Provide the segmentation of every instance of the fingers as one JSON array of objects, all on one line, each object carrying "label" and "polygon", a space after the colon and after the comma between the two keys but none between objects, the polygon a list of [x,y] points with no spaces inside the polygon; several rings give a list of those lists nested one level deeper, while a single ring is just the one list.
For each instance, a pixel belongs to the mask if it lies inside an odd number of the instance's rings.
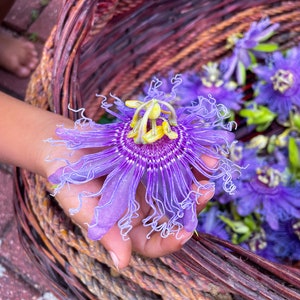
[{"label": "fingers", "polygon": [[108,251],[115,266],[118,270],[121,269],[125,268],[129,264],[131,256],[132,250],[132,243],[130,239],[125,239],[121,236],[120,231],[120,229],[116,223],[105,235],[104,235],[100,241],[100,242],[105,248]]},{"label": "fingers", "polygon": [[133,228],[129,235],[132,243],[132,247],[134,251],[145,256],[153,258],[160,257],[179,250],[188,240],[192,237],[193,233],[182,230],[176,235],[171,235],[165,238],[161,238],[161,232],[156,232],[151,234],[150,238],[146,238],[149,232],[149,228],[145,227],[141,224]]},{"label": "fingers", "polygon": [[[166,255],[179,250],[192,236],[194,232],[189,232],[183,229],[177,235],[171,235],[165,238],[161,238],[161,232],[154,232],[148,237],[151,228],[143,225],[142,220],[151,213],[151,209],[145,201],[145,188],[140,184],[137,191],[136,199],[140,204],[139,218],[134,219],[132,223],[133,227],[128,236],[128,239],[124,239],[121,234],[117,223],[103,236],[100,242],[110,254],[113,262],[117,269],[125,268],[129,264],[132,251],[134,251],[145,256],[154,258]],[[100,190],[104,179],[99,179],[80,185],[74,185],[66,186],[58,193],[56,197],[65,212],[69,213],[70,209],[79,208],[78,196],[83,190],[95,193]],[[83,228],[88,228],[87,224],[91,223],[94,213],[94,209],[98,204],[99,198],[84,198],[82,202],[82,207],[77,213],[71,216],[76,223]],[[196,184],[192,184],[192,189],[200,193],[200,195],[197,200],[197,205],[196,210],[198,214],[205,207],[207,203],[214,195],[214,186],[208,181],[202,178],[199,182],[201,186],[201,190]],[[202,158],[212,169],[217,163],[217,159],[206,156]]]},{"label": "fingers", "polygon": [[208,167],[212,169],[216,167],[218,163],[218,159],[215,158],[207,155],[202,155],[201,157],[204,162],[206,165]]},{"label": "fingers", "polygon": [[[94,215],[94,210],[98,203],[99,199],[98,197],[92,198],[83,198],[82,205],[79,211],[72,215],[70,215],[70,209],[73,210],[79,207],[78,195],[84,190],[96,193],[102,185],[102,180],[98,179],[81,185],[71,185],[63,187],[56,196],[56,198],[63,210],[71,217],[73,221],[81,227],[87,229],[89,224],[90,224]],[[109,253],[116,268],[121,269],[128,265],[131,257],[132,248],[130,239],[124,240],[120,233],[120,229],[116,223],[102,238],[99,242],[102,244]]]},{"label": "fingers", "polygon": [[[150,238],[147,238],[151,228],[145,226],[140,222],[142,218],[146,216],[144,211],[139,217],[139,224],[136,223],[134,227],[129,234],[132,244],[132,249],[138,253],[148,257],[160,257],[179,250],[192,236],[194,232],[189,232],[183,229],[176,235],[171,235],[166,238],[161,238],[161,232],[155,232],[150,235]],[[208,180],[203,180],[199,182],[203,187],[207,186],[207,188],[200,189],[194,184],[192,185],[192,189],[200,193],[200,195],[197,200],[197,214],[204,209],[207,203],[213,196],[215,191],[214,187]],[[163,221],[168,221],[166,217]],[[216,164],[216,161],[212,162]]]}]

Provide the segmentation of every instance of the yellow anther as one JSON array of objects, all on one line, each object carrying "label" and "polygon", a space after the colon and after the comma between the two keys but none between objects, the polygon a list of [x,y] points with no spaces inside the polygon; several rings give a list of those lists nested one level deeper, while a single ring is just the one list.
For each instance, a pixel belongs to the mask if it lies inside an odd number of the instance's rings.
[{"label": "yellow anther", "polygon": [[162,126],[164,134],[168,136],[169,139],[174,139],[178,138],[178,134],[176,132],[172,131],[170,126],[168,122],[167,121],[163,121]]},{"label": "yellow anther", "polygon": [[131,130],[127,135],[128,138],[133,138],[137,137],[137,132],[133,130]]},{"label": "yellow anther", "polygon": [[156,126],[155,131],[155,133],[153,129],[150,130],[145,134],[143,136],[144,143],[147,144],[153,143],[157,141],[163,137],[164,136],[164,132],[162,126]]},{"label": "yellow anther", "polygon": [[227,40],[226,49],[230,49],[234,47],[238,40],[242,38],[243,36],[244,35],[240,33],[236,33],[232,35],[227,38]]},{"label": "yellow anther", "polygon": [[137,100],[126,100],[125,103],[126,106],[130,108],[137,108],[141,105],[145,103],[142,102]]}]

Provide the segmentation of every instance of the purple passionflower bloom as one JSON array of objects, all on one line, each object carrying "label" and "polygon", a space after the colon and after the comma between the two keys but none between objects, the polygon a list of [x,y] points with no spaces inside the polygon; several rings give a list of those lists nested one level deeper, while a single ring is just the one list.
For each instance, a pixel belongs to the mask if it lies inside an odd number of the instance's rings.
[{"label": "purple passionflower bloom", "polygon": [[279,223],[279,227],[277,230],[273,230],[268,224],[264,224],[263,229],[265,233],[263,242],[262,240],[260,244],[265,246],[256,249],[252,249],[259,255],[271,261],[280,263],[284,262],[287,263],[291,263],[294,261],[299,261],[300,257],[300,246],[299,231],[297,235],[294,228],[299,226],[299,221],[293,219],[288,221]]},{"label": "purple passionflower bloom", "polygon": [[[204,69],[199,75],[194,73],[189,73],[183,74],[184,84],[179,87],[178,93],[179,97],[183,99],[189,99],[190,103],[198,99],[198,95],[202,95],[204,96],[209,94],[213,95],[217,102],[224,105],[229,109],[237,111],[241,108],[243,95],[242,91],[238,88],[236,84],[232,81],[225,80],[223,77],[223,72],[219,68],[219,64],[210,62],[202,68]],[[189,96],[186,98],[185,95]]]},{"label": "purple passionflower bloom", "polygon": [[[68,163],[49,177],[50,182],[56,185],[55,194],[66,184],[79,184],[87,182],[99,177],[106,176],[103,186],[97,193],[89,193],[83,190],[79,197],[79,206],[70,212],[75,213],[80,209],[83,198],[98,197],[100,201],[95,209],[93,219],[88,228],[88,237],[94,240],[100,239],[117,222],[124,239],[132,227],[132,219],[137,218],[140,204],[136,198],[136,193],[139,183],[145,186],[145,201],[152,210],[151,214],[143,220],[143,225],[149,227],[151,232],[160,232],[163,238],[171,234],[177,235],[182,228],[191,232],[197,227],[196,205],[198,197],[207,189],[214,186],[214,179],[223,178],[223,187],[229,194],[236,190],[231,178],[234,172],[240,173],[240,168],[226,157],[231,144],[234,140],[234,134],[230,131],[235,124],[227,121],[230,112],[222,105],[216,104],[214,99],[200,97],[197,105],[175,109],[170,103],[176,98],[176,89],[181,82],[181,76],[175,76],[172,80],[173,88],[170,94],[160,90],[161,82],[157,79],[153,80],[143,101],[135,100],[128,100],[124,102],[117,97],[112,95],[117,111],[109,109],[114,104],[109,104],[104,97],[102,106],[110,113],[116,117],[116,122],[108,124],[99,124],[84,116],[75,122],[75,127],[71,129],[62,126],[57,129],[56,134],[62,140],[51,140],[51,143],[62,143],[69,149],[95,148],[96,152],[82,156],[78,161]],[[211,180],[207,185],[200,184],[195,177],[192,168]],[[208,167],[203,160],[204,155],[219,160],[214,167]],[[162,221],[165,216],[169,217],[167,221]],[[191,189],[193,182],[197,188]]]},{"label": "purple passionflower bloom", "polygon": [[299,47],[295,47],[288,50],[285,55],[278,51],[273,54],[268,65],[259,66],[254,69],[259,81],[256,87],[257,96],[254,100],[256,103],[268,106],[270,110],[277,114],[278,114],[278,120],[282,122],[287,120],[294,105],[298,110],[300,107],[300,51]]},{"label": "purple passionflower bloom", "polygon": [[280,153],[275,151],[272,156],[262,156],[252,149],[244,149],[243,156],[241,163],[241,167],[247,165],[247,172],[243,173],[243,178],[238,183],[236,192],[233,197],[237,208],[237,212],[242,216],[246,216],[254,212],[258,212],[273,230],[278,230],[280,221],[285,221],[293,217],[300,218],[300,198],[297,196],[300,195],[300,185],[290,182],[289,177],[286,171],[287,162]]},{"label": "purple passionflower bloom", "polygon": [[[225,105],[228,109],[237,111],[241,108],[243,95],[242,90],[238,88],[236,82],[225,80],[223,77],[224,73],[220,69],[218,63],[209,62],[207,65],[203,66],[203,71],[199,73],[190,71],[182,74],[182,84],[179,85],[176,91],[177,96],[171,104],[175,106],[189,106],[198,102],[198,97],[203,96],[212,95],[216,99],[216,103]],[[162,78],[162,89],[165,93],[169,93],[172,91],[173,87],[169,80]]]},{"label": "purple passionflower bloom", "polygon": [[226,66],[226,71],[224,77],[225,79],[229,79],[236,71],[236,77],[239,84],[245,84],[245,73],[247,68],[249,68],[256,56],[261,57],[265,57],[265,53],[273,51],[278,47],[274,44],[260,44],[267,40],[274,32],[279,26],[279,24],[271,24],[269,18],[265,18],[257,22],[253,22],[248,31],[244,35],[239,33],[229,37],[227,48],[233,48],[233,52],[231,56],[227,58],[223,61],[223,66]]},{"label": "purple passionflower bloom", "polygon": [[226,224],[218,217],[222,214],[218,206],[213,206],[206,211],[201,212],[199,216],[199,220],[198,224],[197,229],[198,232],[202,232],[216,236],[224,240],[229,240],[229,235],[227,231],[226,230]]}]

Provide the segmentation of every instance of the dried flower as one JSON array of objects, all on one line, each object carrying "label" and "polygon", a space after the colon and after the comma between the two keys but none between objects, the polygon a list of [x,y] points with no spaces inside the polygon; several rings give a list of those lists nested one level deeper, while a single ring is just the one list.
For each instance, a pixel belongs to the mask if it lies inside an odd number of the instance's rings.
[{"label": "dried flower", "polygon": [[[59,169],[49,177],[50,182],[56,185],[55,194],[66,184],[81,184],[102,176],[107,176],[101,189],[94,195],[84,190],[79,197],[79,207],[70,212],[75,213],[80,209],[83,198],[96,197],[100,199],[98,205],[95,209],[93,219],[88,229],[88,235],[92,240],[100,239],[117,221],[124,239],[131,228],[132,219],[137,217],[140,205],[136,198],[137,187],[141,182],[145,187],[145,201],[152,209],[153,213],[143,220],[143,225],[150,227],[150,232],[159,231],[163,237],[177,233],[183,228],[190,232],[196,229],[197,224],[196,209],[197,199],[203,191],[214,186],[214,179],[223,178],[223,189],[232,194],[236,186],[232,183],[232,176],[240,172],[240,168],[225,157],[234,139],[234,134],[230,132],[235,123],[229,122],[225,123],[230,114],[224,105],[217,104],[212,97],[206,98],[200,97],[197,105],[185,107],[174,108],[171,104],[176,98],[176,88],[181,82],[181,76],[175,76],[172,80],[173,87],[170,93],[166,93],[160,90],[161,81],[156,79],[152,81],[147,94],[143,100],[129,100],[124,102],[116,96],[112,96],[119,112],[112,111],[108,102],[104,99],[102,106],[117,118],[116,123],[106,124],[98,124],[83,116],[80,120],[76,121],[74,129],[59,127],[56,132],[61,141],[51,140],[51,143],[63,143],[69,149],[95,148],[100,150],[94,153],[85,155],[79,160],[73,163],[69,162],[66,166]],[[201,185],[194,176],[192,169],[196,170],[212,181],[206,185]],[[216,167],[208,167],[203,160],[204,156],[212,157],[218,160]],[[191,189],[192,182],[198,187],[196,191]],[[168,221],[162,222],[164,216],[168,216]]]}]

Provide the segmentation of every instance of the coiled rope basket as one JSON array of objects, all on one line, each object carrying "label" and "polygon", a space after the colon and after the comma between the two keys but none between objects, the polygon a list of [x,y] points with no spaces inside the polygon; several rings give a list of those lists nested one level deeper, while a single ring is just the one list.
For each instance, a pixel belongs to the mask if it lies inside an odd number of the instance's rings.
[{"label": "coiled rope basket", "polygon": [[[298,44],[300,39],[300,1],[254,0],[250,1],[162,0],[106,0],[65,0],[57,23],[45,45],[41,61],[29,84],[26,99],[28,103],[74,119],[79,117],[76,112],[68,110],[68,105],[74,109],[85,107],[87,116],[97,121],[102,113],[96,93],[107,95],[111,92],[125,99],[135,97],[154,74],[167,74],[171,70],[178,73],[188,70],[200,71],[202,65],[210,61],[216,61],[228,54],[225,46],[227,38],[234,33],[246,31],[251,23],[269,15],[271,21],[280,23],[280,28],[274,39],[283,50]],[[16,182],[18,198],[15,204],[21,239],[31,257],[54,284],[62,299],[253,299],[300,299],[300,269],[272,263],[235,245],[205,234],[193,237],[180,252],[158,259],[150,259],[134,254],[129,267],[119,273],[114,269],[110,258],[99,242],[89,241],[85,235],[64,213],[47,191],[47,180],[19,168],[16,172]]]}]

